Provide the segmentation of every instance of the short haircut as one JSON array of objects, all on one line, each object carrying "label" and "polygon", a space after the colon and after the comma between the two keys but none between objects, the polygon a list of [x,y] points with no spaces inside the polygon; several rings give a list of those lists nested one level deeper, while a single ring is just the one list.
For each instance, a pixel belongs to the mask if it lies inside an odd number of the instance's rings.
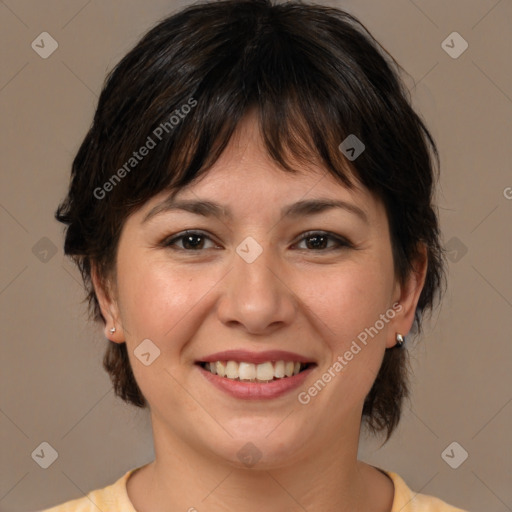
[{"label": "short haircut", "polygon": [[[66,226],[65,251],[78,265],[86,288],[91,318],[105,322],[91,281],[91,263],[95,265],[102,283],[113,273],[119,239],[125,220],[153,196],[165,190],[177,191],[210,169],[225,148],[237,126],[250,109],[255,107],[266,150],[284,172],[295,172],[290,162],[320,162],[338,182],[352,189],[354,178],[384,202],[389,223],[395,274],[402,284],[411,271],[421,243],[427,247],[428,263],[426,278],[417,307],[413,326],[419,334],[424,311],[433,309],[435,295],[442,295],[445,278],[445,254],[441,245],[438,219],[433,200],[435,180],[439,172],[439,157],[435,142],[419,115],[412,109],[409,91],[400,78],[401,67],[354,16],[340,9],[297,1],[275,4],[270,0],[224,0],[192,4],[155,25],[108,75],[100,96],[93,122],[74,159],[68,193],[54,215]],[[409,396],[407,351],[398,347],[387,350],[372,388],[365,399],[362,418],[373,435],[385,430],[387,441],[399,421],[404,399]],[[134,405],[145,408],[147,404],[131,370],[126,344],[108,343],[103,363],[111,378],[117,396]],[[339,145],[350,135],[355,135],[366,147],[357,158],[351,160]],[[144,146],[149,150],[138,158],[133,153]]]}]

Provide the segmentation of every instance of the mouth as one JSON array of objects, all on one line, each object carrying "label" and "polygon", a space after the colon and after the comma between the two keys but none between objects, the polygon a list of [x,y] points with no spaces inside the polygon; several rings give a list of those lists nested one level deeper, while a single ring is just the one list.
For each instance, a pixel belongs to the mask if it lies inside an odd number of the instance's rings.
[{"label": "mouth", "polygon": [[232,397],[244,400],[262,400],[275,399],[288,394],[304,384],[317,365],[312,357],[289,351],[279,350],[254,351],[239,349],[231,349],[200,357],[195,364],[203,378],[212,386]]},{"label": "mouth", "polygon": [[263,400],[276,399],[290,393],[304,384],[308,377],[317,365],[313,363],[306,363],[297,361],[275,360],[254,363],[245,361],[225,360],[198,361],[195,365],[208,383],[229,396],[243,400]]},{"label": "mouth", "polygon": [[316,366],[316,363],[310,362],[289,361],[283,360],[261,362],[257,364],[250,362],[230,360],[219,360],[217,361],[200,361],[196,363],[204,370],[219,377],[239,382],[267,384],[275,381],[292,378],[301,373]]}]

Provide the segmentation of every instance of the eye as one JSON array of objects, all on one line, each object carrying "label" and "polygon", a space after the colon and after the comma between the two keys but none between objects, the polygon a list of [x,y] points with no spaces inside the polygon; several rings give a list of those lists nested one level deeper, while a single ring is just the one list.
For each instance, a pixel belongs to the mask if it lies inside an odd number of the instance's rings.
[{"label": "eye", "polygon": [[[352,244],[347,240],[343,238],[333,234],[326,232],[318,231],[320,232],[311,232],[305,233],[299,241],[299,243],[306,242],[306,246],[314,251],[333,250],[340,249],[344,247],[352,247]],[[334,247],[327,247],[329,241],[334,241]]]},{"label": "eye", "polygon": [[[163,241],[161,245],[168,248],[182,250],[191,252],[192,251],[197,251],[205,249],[204,244],[205,241],[208,240],[212,242],[212,239],[204,233],[196,231],[187,231],[167,239]],[[183,246],[178,246],[177,243],[182,241]]]},{"label": "eye", "polygon": [[[219,248],[213,241],[211,237],[199,231],[188,230],[164,240],[160,245],[164,247],[189,252],[195,252],[210,248]],[[324,252],[327,250],[332,250],[341,249],[354,246],[350,242],[342,237],[326,232],[321,231],[317,232],[308,232],[303,235],[295,245],[306,242],[306,249],[298,247],[301,250],[311,250],[317,252]],[[204,247],[207,240],[213,244],[209,247]],[[334,245],[329,246],[329,242],[334,243]]]}]

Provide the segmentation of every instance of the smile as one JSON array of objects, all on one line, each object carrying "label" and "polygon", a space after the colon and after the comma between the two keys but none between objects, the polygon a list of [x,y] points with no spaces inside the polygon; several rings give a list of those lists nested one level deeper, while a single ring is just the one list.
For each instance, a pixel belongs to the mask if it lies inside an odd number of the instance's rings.
[{"label": "smile", "polygon": [[265,400],[274,399],[283,396],[304,385],[304,382],[317,365],[316,363],[305,363],[281,360],[252,363],[230,360],[207,361],[196,362],[196,367],[209,384],[226,394],[237,399],[248,400]]},{"label": "smile", "polygon": [[201,362],[200,366],[211,373],[220,377],[243,382],[268,383],[280,379],[289,378],[299,374],[310,366],[310,363],[303,363],[295,361],[286,361],[282,360],[276,361],[268,361],[258,364],[247,362],[230,360],[228,361],[221,361]]}]

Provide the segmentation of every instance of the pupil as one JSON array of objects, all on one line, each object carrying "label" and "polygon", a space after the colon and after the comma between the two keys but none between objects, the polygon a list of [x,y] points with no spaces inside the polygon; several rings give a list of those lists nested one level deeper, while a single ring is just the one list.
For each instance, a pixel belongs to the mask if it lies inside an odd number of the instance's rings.
[{"label": "pupil", "polygon": [[184,246],[187,247],[187,244],[189,247],[196,248],[200,245],[202,241],[200,240],[199,241],[199,242],[195,244],[190,242],[191,240],[195,239],[201,239],[201,236],[199,235],[189,235],[183,239]]},{"label": "pupil", "polygon": [[308,241],[314,240],[313,244],[309,244],[314,248],[324,248],[326,243],[319,243],[319,240],[323,240],[323,242],[325,242],[326,237],[323,235],[316,235],[308,238]]}]

